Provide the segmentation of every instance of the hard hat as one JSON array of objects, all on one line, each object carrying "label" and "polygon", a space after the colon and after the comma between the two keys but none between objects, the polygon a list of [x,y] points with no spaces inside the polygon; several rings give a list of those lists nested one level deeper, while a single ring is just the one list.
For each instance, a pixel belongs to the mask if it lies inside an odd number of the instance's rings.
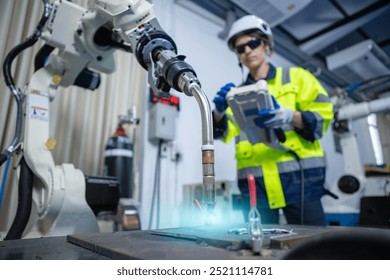
[{"label": "hard hat", "polygon": [[230,30],[227,38],[227,42],[230,50],[234,51],[234,42],[236,38],[240,35],[248,33],[255,31],[258,31],[260,35],[265,36],[269,43],[271,50],[273,49],[274,45],[274,41],[272,32],[270,27],[268,23],[260,18],[256,16],[252,15],[247,15],[240,18],[233,23]]}]

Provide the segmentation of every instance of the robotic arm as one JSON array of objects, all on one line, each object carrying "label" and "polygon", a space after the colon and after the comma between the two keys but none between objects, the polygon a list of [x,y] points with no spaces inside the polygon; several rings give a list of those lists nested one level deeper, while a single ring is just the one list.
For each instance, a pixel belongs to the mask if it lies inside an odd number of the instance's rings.
[{"label": "robotic arm", "polygon": [[[37,231],[53,234],[53,227],[64,227],[69,222],[63,210],[75,211],[75,204],[84,205],[85,181],[80,170],[74,169],[72,165],[55,166],[50,150],[54,148],[55,142],[49,138],[48,128],[49,116],[49,101],[55,97],[57,87],[74,85],[94,90],[99,86],[100,80],[99,72],[110,73],[115,71],[114,51],[119,48],[133,53],[137,60],[148,73],[148,82],[154,92],[160,95],[168,95],[171,88],[196,98],[201,111],[202,121],[202,163],[203,167],[204,203],[210,213],[215,205],[214,150],[212,120],[210,105],[191,66],[184,61],[185,56],[178,55],[174,41],[163,31],[154,15],[153,5],[145,0],[91,0],[86,9],[68,1],[55,1],[49,5],[48,1],[44,1],[46,9],[49,13],[47,22],[43,26],[40,38],[46,43],[37,55],[35,65],[36,70],[23,94],[25,115],[24,120],[24,131],[19,143],[13,143],[12,147],[21,147],[23,155],[28,167],[34,175],[33,184],[33,210],[37,215],[29,220],[29,224],[39,223]],[[87,220],[92,218],[89,211],[83,205],[79,210]],[[79,203],[68,196],[80,196]],[[96,225],[91,225],[88,229],[96,230]],[[17,150],[8,150],[8,154]]]},{"label": "robotic arm", "polygon": [[340,142],[345,160],[344,161],[345,172],[350,175],[341,177],[339,184],[342,189],[363,189],[366,182],[365,173],[359,153],[357,153],[358,149],[357,141],[355,133],[351,130],[351,121],[368,116],[373,113],[379,113],[389,111],[390,105],[390,99],[389,97],[357,103],[346,103],[345,98],[342,97],[343,92],[340,92],[341,97],[337,97],[333,98],[336,111],[336,117],[333,126],[334,130],[340,138]]},{"label": "robotic arm", "polygon": [[340,88],[336,88],[332,100],[335,110],[335,119],[333,123],[333,129],[337,142],[340,146],[342,152],[344,163],[344,174],[338,178],[336,185],[333,189],[340,199],[336,205],[334,201],[325,201],[325,208],[329,208],[326,212],[345,211],[357,213],[360,211],[360,200],[362,196],[375,194],[379,194],[379,189],[382,184],[377,181],[373,184],[372,178],[367,177],[363,162],[360,155],[356,133],[353,130],[352,121],[368,116],[371,114],[385,112],[389,111],[390,105],[390,98],[386,97],[369,101],[353,103],[348,99],[348,92]]},{"label": "robotic arm", "polygon": [[[215,205],[214,148],[213,139],[212,116],[209,102],[201,88],[195,72],[191,66],[184,61],[185,56],[176,54],[176,46],[172,38],[163,31],[154,15],[153,6],[148,2],[144,0],[120,0],[112,1],[100,0],[90,1],[89,10],[92,14],[91,18],[84,21],[85,26],[104,26],[112,28],[113,36],[119,36],[123,41],[131,46],[132,51],[143,68],[148,71],[148,80],[149,84],[155,92],[161,95],[168,95],[171,87],[180,92],[184,92],[186,95],[195,97],[200,108],[202,120],[202,155],[204,195],[204,202],[211,213]],[[89,21],[101,23],[100,24],[85,24]]]}]

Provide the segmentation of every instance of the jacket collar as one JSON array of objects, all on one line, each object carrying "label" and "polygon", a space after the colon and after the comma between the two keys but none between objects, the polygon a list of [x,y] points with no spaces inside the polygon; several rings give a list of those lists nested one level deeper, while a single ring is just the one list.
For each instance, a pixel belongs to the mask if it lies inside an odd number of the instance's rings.
[{"label": "jacket collar", "polygon": [[[265,78],[263,78],[267,81],[274,79],[276,75],[276,70],[275,66],[272,65],[274,64],[269,63],[269,67],[270,66],[267,74]],[[244,85],[247,85],[252,84],[257,82],[249,73],[245,82]]]}]

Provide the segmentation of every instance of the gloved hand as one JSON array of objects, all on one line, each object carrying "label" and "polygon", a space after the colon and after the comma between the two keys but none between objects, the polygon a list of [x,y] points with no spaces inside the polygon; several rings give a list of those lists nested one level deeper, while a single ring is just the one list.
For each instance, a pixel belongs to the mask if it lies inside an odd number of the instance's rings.
[{"label": "gloved hand", "polygon": [[262,128],[272,129],[281,128],[286,124],[288,124],[292,122],[294,114],[294,110],[280,106],[277,102],[273,95],[272,98],[274,105],[274,109],[270,109],[260,110],[258,113],[259,117],[254,120],[256,125],[257,125]]},{"label": "gloved hand", "polygon": [[224,86],[218,91],[216,96],[214,97],[213,102],[215,103],[215,107],[217,111],[223,113],[227,109],[228,105],[226,99],[226,95],[232,87],[236,87],[234,83],[229,83]]}]

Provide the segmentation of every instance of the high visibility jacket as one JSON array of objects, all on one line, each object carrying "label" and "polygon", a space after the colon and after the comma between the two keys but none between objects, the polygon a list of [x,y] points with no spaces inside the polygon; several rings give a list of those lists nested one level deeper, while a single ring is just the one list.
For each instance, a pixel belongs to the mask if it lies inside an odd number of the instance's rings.
[{"label": "high visibility jacket", "polygon": [[[241,192],[247,193],[247,176],[250,172],[255,176],[258,190],[257,194],[259,207],[280,208],[287,205],[299,203],[302,197],[302,191],[304,191],[304,199],[307,201],[319,199],[324,193],[325,167],[324,153],[319,140],[326,132],[333,117],[333,107],[326,91],[315,77],[308,71],[300,67],[284,68],[276,68],[270,64],[270,69],[266,78],[269,92],[273,95],[281,106],[301,112],[305,128],[301,130],[295,128],[285,132],[286,140],[282,145],[284,149],[273,148],[262,143],[252,145],[247,139],[245,134],[234,121],[232,110],[228,108],[226,112],[227,116],[227,126],[220,140],[228,142],[235,138],[236,144],[236,155],[238,174],[238,181]],[[249,76],[245,85],[257,82]],[[302,190],[301,171],[305,177],[304,190]],[[299,156],[299,161],[294,157],[294,153]],[[292,153],[285,151],[294,151]]]}]

